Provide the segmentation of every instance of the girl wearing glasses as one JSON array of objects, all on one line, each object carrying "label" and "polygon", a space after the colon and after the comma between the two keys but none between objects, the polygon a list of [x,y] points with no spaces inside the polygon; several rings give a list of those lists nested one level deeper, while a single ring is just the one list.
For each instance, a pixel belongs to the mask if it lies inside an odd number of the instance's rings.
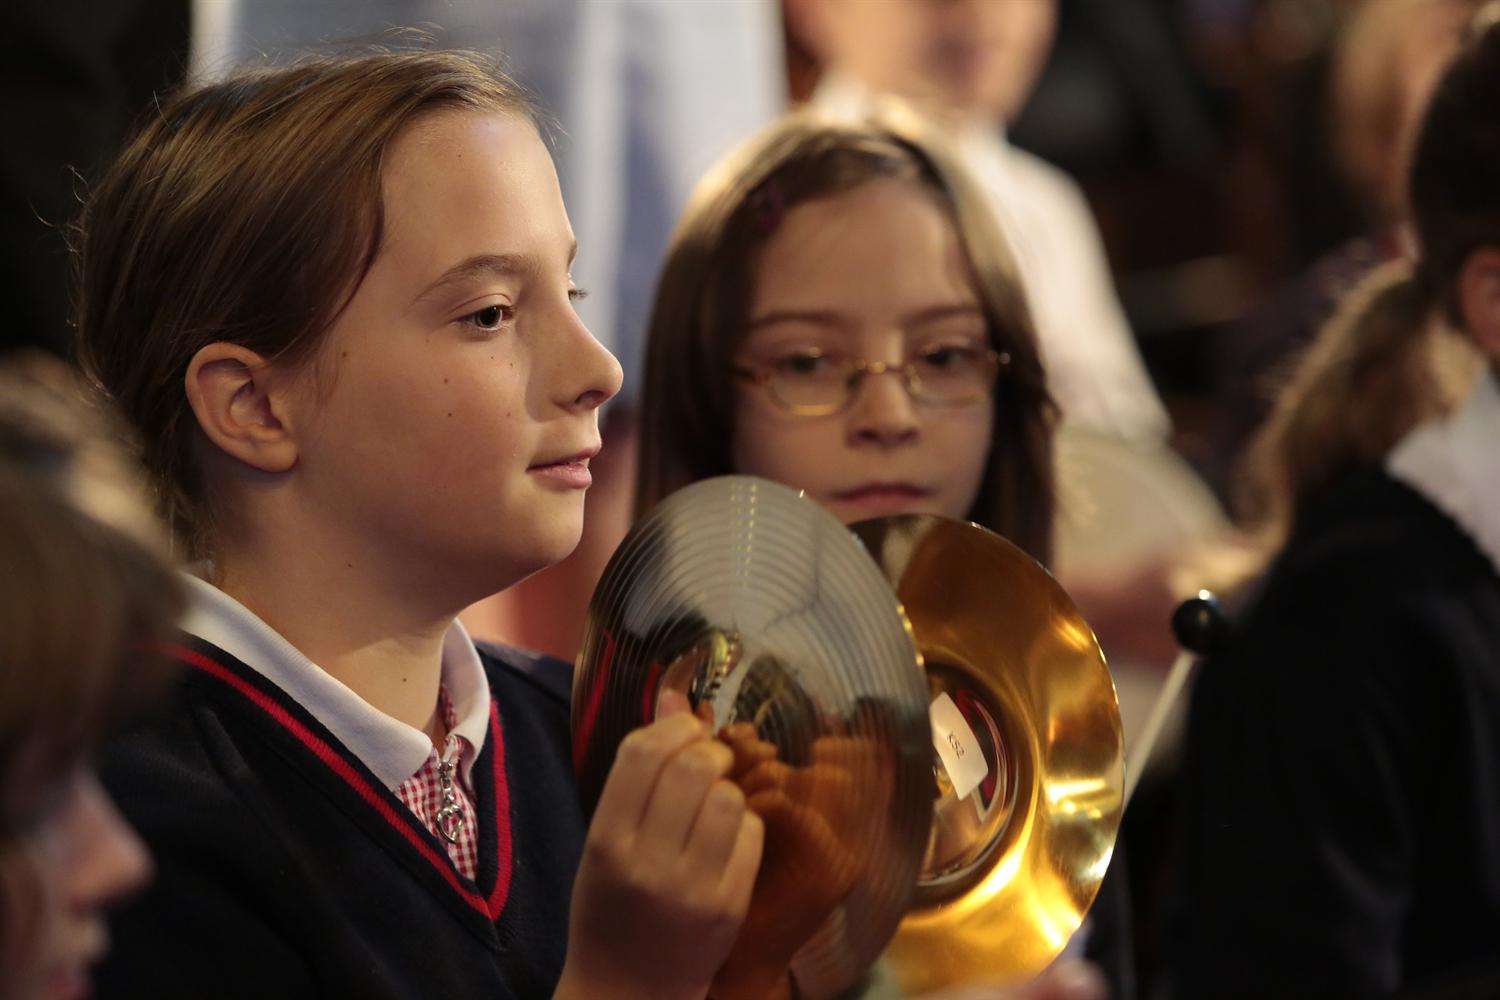
[{"label": "girl wearing glasses", "polygon": [[916,137],[917,128],[836,126],[795,115],[774,126],[709,174],[694,194],[664,266],[648,336],[636,513],[643,513],[671,492],[698,479],[734,472],[761,475],[807,491],[848,523],[894,512],[925,512],[967,518],[998,531],[1044,563],[1049,555],[1054,497],[1051,456],[1054,409],[1042,372],[1033,328],[1014,267],[979,194],[937,147]]},{"label": "girl wearing glasses", "polygon": [[[1055,416],[1018,274],[981,193],[920,124],[898,111],[877,125],[835,125],[810,115],[790,115],[724,161],[701,182],[676,233],[661,278],[649,331],[644,378],[637,515],[691,482],[723,473],[755,474],[801,489],[848,523],[887,514],[921,512],[971,520],[1002,534],[1045,564],[1050,556],[1054,509],[1052,449]],[[1101,890],[1085,952],[1104,966],[1116,996],[1131,992],[1122,881],[1112,875]]]}]

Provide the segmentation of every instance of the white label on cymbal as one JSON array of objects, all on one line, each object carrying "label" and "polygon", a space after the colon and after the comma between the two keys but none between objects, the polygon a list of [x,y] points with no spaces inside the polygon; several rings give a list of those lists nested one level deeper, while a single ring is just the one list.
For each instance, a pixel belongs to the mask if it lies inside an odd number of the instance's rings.
[{"label": "white label on cymbal", "polygon": [[935,749],[944,766],[957,798],[962,800],[988,776],[989,768],[976,737],[962,713],[947,693],[942,693],[931,703],[929,711]]}]

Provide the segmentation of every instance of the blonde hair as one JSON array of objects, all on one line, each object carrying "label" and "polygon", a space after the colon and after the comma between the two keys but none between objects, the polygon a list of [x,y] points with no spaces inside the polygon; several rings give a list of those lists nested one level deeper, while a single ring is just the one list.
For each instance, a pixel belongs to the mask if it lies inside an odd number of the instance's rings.
[{"label": "blonde hair", "polygon": [[642,399],[641,451],[635,501],[638,516],[675,490],[700,479],[729,472],[736,388],[730,374],[732,355],[743,336],[759,253],[786,213],[800,203],[831,197],[882,177],[909,180],[934,196],[951,216],[971,268],[994,346],[1011,356],[995,398],[996,427],[980,492],[970,518],[1003,534],[1044,563],[1050,556],[1054,497],[1052,448],[1055,408],[1046,387],[1032,320],[1015,265],[993,218],[992,206],[935,131],[906,107],[892,103],[863,124],[836,123],[808,110],[787,115],[718,164],[698,185],[674,235],[658,286],[648,332]]},{"label": "blonde hair", "polygon": [[1440,79],[1418,131],[1409,179],[1412,221],[1420,253],[1413,260],[1391,264],[1371,274],[1348,296],[1301,361],[1247,456],[1245,500],[1273,543],[1285,537],[1305,509],[1349,473],[1379,465],[1392,447],[1416,425],[1447,413],[1464,397],[1483,363],[1477,348],[1463,335],[1456,294],[1457,279],[1469,255],[1484,247],[1500,247],[1500,194],[1489,173],[1475,165],[1500,163],[1500,124],[1493,111],[1500,103],[1500,26],[1489,7],[1477,15],[1469,37]]},{"label": "blonde hair", "polygon": [[1245,515],[1267,533],[1266,544],[1280,545],[1302,511],[1348,474],[1379,465],[1393,446],[1418,424],[1445,415],[1466,393],[1481,362],[1472,345],[1436,316],[1415,280],[1411,262],[1399,261],[1378,268],[1350,292],[1299,362],[1268,419],[1248,450],[1241,498]]}]

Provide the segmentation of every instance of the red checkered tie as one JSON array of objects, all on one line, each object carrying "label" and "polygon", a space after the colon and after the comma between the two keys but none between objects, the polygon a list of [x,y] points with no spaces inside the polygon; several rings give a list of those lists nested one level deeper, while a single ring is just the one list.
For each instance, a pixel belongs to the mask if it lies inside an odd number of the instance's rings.
[{"label": "red checkered tie", "polygon": [[464,776],[463,755],[472,749],[467,740],[452,731],[457,720],[445,687],[439,689],[439,705],[448,734],[440,753],[435,747],[420,770],[397,788],[397,796],[442,843],[458,872],[471,881],[475,878],[477,862],[477,834],[474,804]]}]

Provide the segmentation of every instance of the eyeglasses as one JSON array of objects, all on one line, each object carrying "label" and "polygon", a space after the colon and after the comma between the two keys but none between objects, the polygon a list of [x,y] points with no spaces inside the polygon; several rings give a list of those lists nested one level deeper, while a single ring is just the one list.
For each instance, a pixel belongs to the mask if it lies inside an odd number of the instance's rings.
[{"label": "eyeglasses", "polygon": [[833,358],[816,349],[806,349],[759,366],[735,366],[731,370],[735,375],[762,386],[775,403],[793,414],[810,417],[831,415],[849,408],[866,376],[899,373],[906,390],[915,402],[954,407],[977,403],[989,397],[1001,368],[1010,364],[1010,354],[979,346],[944,346],[927,351],[899,365],[879,361]]}]

